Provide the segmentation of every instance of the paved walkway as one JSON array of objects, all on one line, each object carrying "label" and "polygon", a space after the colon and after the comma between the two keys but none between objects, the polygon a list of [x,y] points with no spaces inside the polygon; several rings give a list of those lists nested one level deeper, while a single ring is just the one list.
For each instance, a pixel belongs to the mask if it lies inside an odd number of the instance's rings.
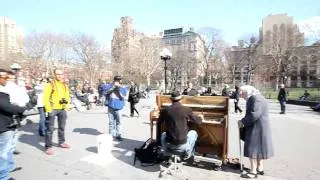
[{"label": "paved walkway", "polygon": [[[155,102],[150,100],[143,99],[138,106],[141,117],[128,118],[129,108],[128,106],[124,109],[122,117],[123,121],[123,133],[124,141],[119,143],[115,143],[111,154],[114,158],[105,165],[101,165],[101,158],[95,159],[97,151],[96,136],[107,132],[107,126],[108,120],[104,108],[98,107],[94,109],[83,113],[75,112],[69,112],[66,130],[67,141],[71,144],[72,148],[68,150],[55,147],[55,156],[48,156],[43,153],[43,147],[44,143],[43,138],[37,135],[37,117],[32,117],[33,120],[28,122],[21,130],[20,142],[18,144],[18,150],[23,152],[15,157],[18,166],[23,166],[22,170],[11,175],[19,180],[30,179],[62,180],[66,179],[89,180],[101,179],[142,180],[158,179],[158,174],[160,169],[159,165],[148,167],[141,167],[138,162],[135,167],[132,165],[133,161],[133,149],[140,146],[150,136],[149,125],[149,113]],[[272,127],[276,153],[276,157],[266,162],[266,176],[260,176],[259,179],[320,179],[320,160],[319,156],[320,148],[320,116],[304,107],[289,105],[287,115],[278,115],[279,104],[270,102],[270,116]],[[239,172],[229,169],[222,171],[213,171],[211,164],[198,167],[183,166],[184,175],[190,179],[200,180],[218,179],[216,180],[240,179]],[[230,113],[231,117],[229,127],[229,157],[238,157],[239,152],[238,137],[236,122],[242,116],[232,113],[233,106],[230,106]],[[182,179],[182,177],[165,177],[161,179]],[[55,130],[54,142],[57,142],[57,135]],[[244,107],[244,102],[241,102],[241,106]],[[90,163],[87,159],[91,159]],[[248,163],[246,159],[246,167]]]}]

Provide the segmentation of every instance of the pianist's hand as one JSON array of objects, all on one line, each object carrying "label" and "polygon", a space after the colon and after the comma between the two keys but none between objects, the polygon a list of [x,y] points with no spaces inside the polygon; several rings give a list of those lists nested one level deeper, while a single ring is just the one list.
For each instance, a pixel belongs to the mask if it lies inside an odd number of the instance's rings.
[{"label": "pianist's hand", "polygon": [[198,116],[203,120],[204,120],[204,116],[201,114],[199,115]]},{"label": "pianist's hand", "polygon": [[238,120],[238,126],[239,128],[243,128],[244,126],[244,125],[241,120]]}]

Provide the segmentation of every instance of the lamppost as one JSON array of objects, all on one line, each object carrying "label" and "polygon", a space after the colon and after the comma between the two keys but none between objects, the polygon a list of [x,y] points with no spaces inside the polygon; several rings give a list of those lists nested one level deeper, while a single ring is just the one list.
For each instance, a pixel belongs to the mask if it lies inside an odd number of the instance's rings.
[{"label": "lamppost", "polygon": [[160,57],[162,61],[163,59],[165,63],[164,69],[165,83],[165,94],[167,91],[167,60],[170,60],[172,56],[172,54],[168,49],[164,48],[160,53]]},{"label": "lamppost", "polygon": [[15,80],[16,84],[18,84],[19,72],[22,67],[17,63],[14,63],[9,67],[14,71],[15,75]]}]

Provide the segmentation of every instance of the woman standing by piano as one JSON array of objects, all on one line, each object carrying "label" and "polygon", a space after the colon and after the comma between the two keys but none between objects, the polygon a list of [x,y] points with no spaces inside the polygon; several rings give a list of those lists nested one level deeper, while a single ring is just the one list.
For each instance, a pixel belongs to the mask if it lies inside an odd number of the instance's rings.
[{"label": "woman standing by piano", "polygon": [[268,103],[264,97],[260,93],[257,89],[252,86],[247,85],[240,87],[241,96],[247,101],[246,106],[246,113],[243,119],[238,121],[239,128],[245,128],[244,143],[244,156],[249,158],[251,166],[250,172],[241,175],[242,178],[257,178],[258,174],[260,175],[264,175],[263,160],[271,158],[274,154],[271,133],[270,123],[268,113]]}]

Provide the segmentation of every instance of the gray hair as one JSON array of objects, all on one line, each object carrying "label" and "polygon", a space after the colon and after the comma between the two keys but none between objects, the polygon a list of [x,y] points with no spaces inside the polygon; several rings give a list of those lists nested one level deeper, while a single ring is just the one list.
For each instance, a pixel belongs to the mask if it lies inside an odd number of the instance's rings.
[{"label": "gray hair", "polygon": [[248,98],[252,96],[253,95],[260,94],[260,91],[254,87],[249,85],[244,85],[240,87],[240,91],[246,92],[248,97]]}]

